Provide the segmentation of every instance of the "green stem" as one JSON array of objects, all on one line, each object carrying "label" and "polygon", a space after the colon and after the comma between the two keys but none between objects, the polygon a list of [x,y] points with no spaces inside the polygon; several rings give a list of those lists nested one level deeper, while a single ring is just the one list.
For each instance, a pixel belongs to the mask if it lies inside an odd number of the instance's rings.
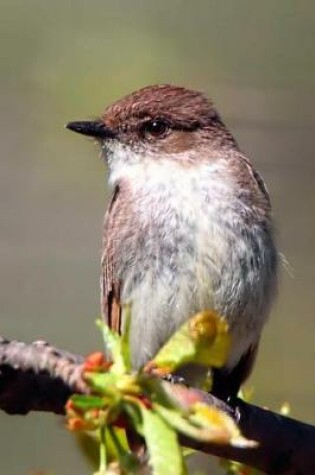
[{"label": "green stem", "polygon": [[106,439],[105,434],[106,436],[106,429],[104,424],[100,428],[100,462],[99,471],[101,474],[106,473],[107,463],[106,444]]},{"label": "green stem", "polygon": [[114,428],[111,425],[108,429],[114,445],[116,449],[119,456],[125,455],[126,451],[123,447],[119,439],[119,436],[118,438]]},{"label": "green stem", "polygon": [[130,474],[139,473],[139,461],[136,455],[128,451],[123,445],[114,427],[110,426],[108,429],[108,432],[111,438],[111,440],[117,452],[119,465],[123,468],[123,473]]}]

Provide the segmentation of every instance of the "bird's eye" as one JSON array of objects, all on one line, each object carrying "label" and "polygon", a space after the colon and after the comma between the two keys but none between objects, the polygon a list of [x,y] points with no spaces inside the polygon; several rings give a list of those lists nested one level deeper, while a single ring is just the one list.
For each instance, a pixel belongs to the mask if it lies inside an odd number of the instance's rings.
[{"label": "bird's eye", "polygon": [[156,138],[160,138],[164,137],[167,133],[169,129],[169,125],[166,121],[159,119],[155,119],[157,120],[148,121],[143,124],[141,128],[141,132],[143,136],[148,137]]}]

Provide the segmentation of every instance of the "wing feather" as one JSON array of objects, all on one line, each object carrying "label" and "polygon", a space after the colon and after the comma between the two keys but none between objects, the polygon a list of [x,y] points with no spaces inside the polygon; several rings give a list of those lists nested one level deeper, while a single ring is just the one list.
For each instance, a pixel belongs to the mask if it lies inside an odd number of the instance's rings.
[{"label": "wing feather", "polygon": [[115,237],[116,235],[115,226],[117,226],[117,221],[115,217],[119,208],[119,186],[116,186],[111,198],[109,206],[105,216],[104,225],[103,244],[103,248],[101,264],[101,301],[102,317],[109,327],[119,333],[121,332],[121,316],[120,293],[120,282],[116,279],[115,272]]}]

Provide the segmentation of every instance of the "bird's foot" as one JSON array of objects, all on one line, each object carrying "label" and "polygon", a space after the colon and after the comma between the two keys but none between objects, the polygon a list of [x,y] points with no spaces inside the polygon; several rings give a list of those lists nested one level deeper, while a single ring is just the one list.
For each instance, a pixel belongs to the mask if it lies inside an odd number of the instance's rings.
[{"label": "bird's foot", "polygon": [[163,381],[164,380],[171,383],[172,384],[177,384],[184,385],[188,387],[189,386],[184,377],[175,374],[169,373],[162,376]]}]

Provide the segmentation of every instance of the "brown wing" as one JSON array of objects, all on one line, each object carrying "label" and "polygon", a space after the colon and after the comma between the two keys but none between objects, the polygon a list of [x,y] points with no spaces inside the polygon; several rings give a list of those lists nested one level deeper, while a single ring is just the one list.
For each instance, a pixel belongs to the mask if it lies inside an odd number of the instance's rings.
[{"label": "brown wing", "polygon": [[115,218],[119,202],[119,187],[117,186],[114,191],[107,211],[105,217],[104,225],[103,244],[101,267],[101,303],[102,317],[109,327],[119,333],[121,332],[121,317],[120,294],[120,283],[115,278],[115,235],[116,237],[115,224],[117,227],[117,222]]},{"label": "brown wing", "polygon": [[[252,189],[253,194],[252,198],[256,198],[256,202],[260,203],[266,210],[269,214],[271,207],[271,203],[270,196],[263,179],[257,170],[253,166],[247,157],[243,155],[239,155],[239,157],[246,168],[246,174],[250,175],[252,179],[252,184],[254,185],[254,189]],[[255,191],[255,188],[263,198],[265,201],[265,203],[261,203],[261,200]],[[246,179],[247,183],[248,185],[248,181]]]}]

